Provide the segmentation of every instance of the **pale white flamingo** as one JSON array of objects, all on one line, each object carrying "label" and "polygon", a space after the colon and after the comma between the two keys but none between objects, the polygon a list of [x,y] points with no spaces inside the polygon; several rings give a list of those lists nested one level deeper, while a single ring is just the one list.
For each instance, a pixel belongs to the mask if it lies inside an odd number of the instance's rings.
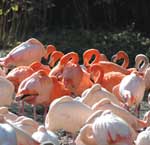
[{"label": "pale white flamingo", "polygon": [[46,129],[44,126],[45,125],[40,125],[37,130],[37,131],[32,134],[32,138],[33,138],[37,141],[41,143],[43,143],[47,141],[51,142],[53,145],[60,145],[59,140],[58,142],[58,137],[57,136],[54,132],[47,130]]},{"label": "pale white flamingo", "polygon": [[76,100],[69,96],[64,96],[60,98],[53,101],[50,106],[49,109],[48,113],[46,117],[45,124],[46,129],[53,131],[55,131],[59,129],[63,129],[66,131],[70,132],[74,134],[82,127],[86,120],[93,112],[93,110],[89,107],[83,103],[77,100]]}]

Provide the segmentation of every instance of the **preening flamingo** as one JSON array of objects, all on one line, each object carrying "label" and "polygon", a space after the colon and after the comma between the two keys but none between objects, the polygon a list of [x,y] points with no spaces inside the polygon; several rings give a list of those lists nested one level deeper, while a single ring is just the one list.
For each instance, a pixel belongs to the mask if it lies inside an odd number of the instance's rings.
[{"label": "preening flamingo", "polygon": [[[106,110],[100,115],[102,116],[96,117],[96,118],[92,124],[86,124],[80,131],[80,137],[81,141],[87,145],[111,145],[109,144],[118,145],[133,145],[133,141],[132,134],[131,130],[127,123],[121,118],[112,112],[108,110]],[[120,129],[121,128],[123,129]]]},{"label": "preening flamingo", "polygon": [[89,69],[89,70],[91,74],[91,76],[95,83],[99,83],[105,88],[109,91],[112,92],[113,87],[120,83],[121,81],[126,75],[120,72],[113,72],[115,71],[109,72],[104,74],[104,71],[100,64],[93,64]]},{"label": "preening flamingo", "polygon": [[40,125],[37,130],[37,131],[32,134],[32,138],[33,138],[37,141],[41,143],[47,142],[48,141],[54,145],[60,145],[58,139],[57,135],[53,132],[48,130],[46,130],[46,128],[42,125]]},{"label": "preening flamingo", "polygon": [[96,103],[92,106],[93,110],[110,110],[117,115],[123,119],[136,131],[137,131],[142,128],[144,128],[150,125],[150,121],[149,117],[147,120],[141,120],[137,118],[137,117],[133,115],[128,111],[122,107],[118,106],[120,105],[115,104],[112,102],[111,101],[111,100],[104,98],[106,99],[103,99]]},{"label": "preening flamingo", "polygon": [[26,65],[30,65],[32,62],[37,61],[41,61],[41,58],[45,56],[47,59],[47,55],[56,49],[54,46],[50,45],[50,47],[48,46],[46,50],[44,46],[39,40],[38,40],[34,38],[31,38],[24,42],[19,45],[10,51],[5,57],[1,58],[0,59],[0,65],[4,67],[11,68],[15,66]]},{"label": "preening flamingo", "polygon": [[117,96],[115,96],[104,88],[99,84],[93,84],[91,88],[86,89],[82,94],[80,99],[81,101],[82,102],[86,104],[91,107],[93,106],[91,105],[93,105],[99,101],[104,98],[108,98],[113,102],[116,104],[120,105],[120,103],[116,97]]},{"label": "preening flamingo", "polygon": [[49,109],[48,113],[46,117],[45,124],[46,129],[54,131],[61,129],[63,129],[66,131],[70,132],[74,134],[82,127],[88,117],[93,113],[92,109],[88,106],[81,102],[76,100],[69,96],[64,96],[60,98],[53,101],[50,106]]},{"label": "preening flamingo", "polygon": [[11,82],[4,77],[0,76],[0,106],[10,106],[13,100],[13,96],[15,91],[15,88],[13,84],[11,83],[13,82]]}]

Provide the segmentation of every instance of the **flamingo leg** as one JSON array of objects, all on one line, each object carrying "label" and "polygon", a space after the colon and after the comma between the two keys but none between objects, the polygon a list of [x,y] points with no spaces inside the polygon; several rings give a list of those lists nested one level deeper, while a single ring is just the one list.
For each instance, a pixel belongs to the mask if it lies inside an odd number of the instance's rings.
[{"label": "flamingo leg", "polygon": [[34,120],[38,120],[37,119],[36,106],[34,105],[32,105],[33,111],[33,116]]}]

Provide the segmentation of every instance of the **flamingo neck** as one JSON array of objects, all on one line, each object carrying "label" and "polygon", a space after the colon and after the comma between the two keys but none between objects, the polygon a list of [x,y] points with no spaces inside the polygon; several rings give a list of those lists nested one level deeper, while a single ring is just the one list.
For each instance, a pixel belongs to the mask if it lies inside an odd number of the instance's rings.
[{"label": "flamingo neck", "polygon": [[[90,49],[90,50],[85,51],[83,55],[84,65],[87,67],[91,65],[92,64],[98,63],[99,62],[101,58],[100,53],[98,50],[94,49]],[[92,56],[95,56],[94,60],[90,63],[90,61],[92,58]]]},{"label": "flamingo neck", "polygon": [[100,83],[101,84],[103,80],[104,75],[104,71],[103,70],[100,66],[101,65],[94,64],[96,65],[92,65],[91,67],[91,71],[90,69],[91,74],[93,74],[92,78],[93,76],[94,79],[95,84],[96,83]]},{"label": "flamingo neck", "polygon": [[69,62],[76,64],[78,64],[79,60],[79,58],[78,54],[74,52],[71,52],[63,56],[60,60],[60,65],[64,65],[68,63]]}]

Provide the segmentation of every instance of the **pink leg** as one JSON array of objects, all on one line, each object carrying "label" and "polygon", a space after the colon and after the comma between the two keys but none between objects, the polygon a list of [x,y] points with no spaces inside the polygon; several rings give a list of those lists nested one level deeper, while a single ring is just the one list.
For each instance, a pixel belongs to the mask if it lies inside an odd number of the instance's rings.
[{"label": "pink leg", "polygon": [[33,116],[34,120],[37,120],[36,107],[35,105],[32,105],[33,109]]}]

